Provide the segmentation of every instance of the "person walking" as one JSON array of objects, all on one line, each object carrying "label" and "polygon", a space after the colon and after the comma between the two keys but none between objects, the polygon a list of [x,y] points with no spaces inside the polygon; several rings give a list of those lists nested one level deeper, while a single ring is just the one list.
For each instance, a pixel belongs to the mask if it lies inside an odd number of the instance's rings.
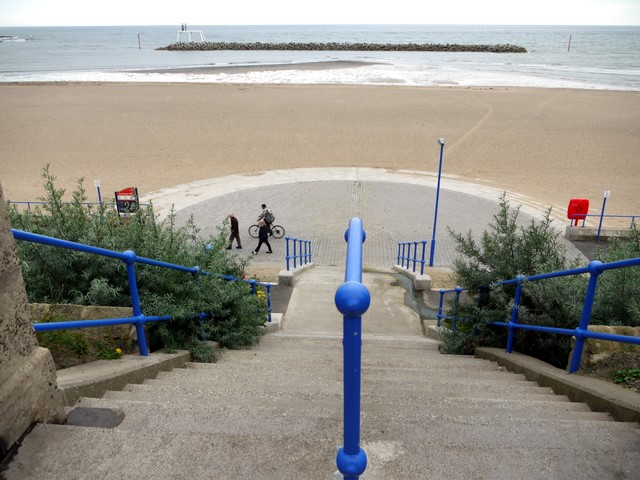
[{"label": "person walking", "polygon": [[268,247],[267,253],[272,253],[272,249],[270,244],[268,240],[268,232],[266,222],[262,219],[258,220],[259,231],[258,236],[259,242],[255,250],[251,252],[255,255],[258,253],[263,243]]},{"label": "person walking", "polygon": [[237,243],[236,249],[242,249],[241,242],[239,234],[239,224],[237,219],[233,213],[229,213],[228,217],[230,221],[231,231],[227,248],[229,251],[232,247],[233,241],[235,239]]}]

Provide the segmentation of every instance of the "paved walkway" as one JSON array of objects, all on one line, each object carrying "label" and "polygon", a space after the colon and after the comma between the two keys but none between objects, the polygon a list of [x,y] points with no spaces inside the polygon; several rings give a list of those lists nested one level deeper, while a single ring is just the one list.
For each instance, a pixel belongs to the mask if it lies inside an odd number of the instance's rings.
[{"label": "paved walkway", "polygon": [[[362,218],[367,237],[364,250],[364,267],[389,267],[396,263],[398,242],[427,240],[426,253],[427,261],[432,236],[437,179],[436,175],[423,172],[392,172],[382,169],[344,168],[274,170],[257,176],[234,176],[205,180],[150,193],[142,201],[153,201],[156,211],[162,214],[174,205],[178,223],[185,222],[192,214],[203,235],[214,234],[229,212],[234,212],[240,223],[243,250],[232,250],[242,255],[250,255],[258,241],[248,236],[247,229],[255,220],[265,202],[276,214],[276,223],[285,227],[288,236],[313,241],[313,262],[322,265],[345,265],[344,231],[353,215]],[[451,266],[456,256],[455,248],[447,228],[464,233],[471,230],[477,239],[487,229],[499,207],[499,197],[503,192],[486,185],[465,183],[444,175],[441,182],[434,266]],[[544,213],[546,206],[512,192],[506,192],[512,206],[522,205],[520,219],[523,225]],[[275,254],[267,256],[265,247],[254,259],[254,263],[284,267],[285,238],[270,240]],[[565,242],[570,255],[586,260],[570,242]],[[564,222],[555,220],[558,231],[564,231]]]}]

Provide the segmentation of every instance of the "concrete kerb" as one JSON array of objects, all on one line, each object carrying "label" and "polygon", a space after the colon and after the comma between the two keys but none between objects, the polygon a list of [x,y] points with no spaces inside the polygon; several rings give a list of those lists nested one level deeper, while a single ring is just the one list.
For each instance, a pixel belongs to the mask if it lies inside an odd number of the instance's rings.
[{"label": "concrete kerb", "polygon": [[[565,232],[565,238],[571,241],[575,241],[596,240],[598,237],[598,228],[594,227],[581,227],[567,226]],[[604,241],[610,238],[630,238],[632,231],[631,229],[601,229],[600,236],[599,238]]]},{"label": "concrete kerb", "polygon": [[[187,351],[179,351],[170,354],[160,350],[147,356],[135,355],[125,355],[117,360],[100,360],[77,366],[57,371],[57,381],[64,407],[73,407],[81,397],[101,398],[108,390],[120,391],[128,384],[140,384],[146,379],[155,378],[160,371],[170,371],[175,368],[184,368],[185,364],[193,360],[191,354]],[[272,313],[271,322],[266,323],[264,327],[264,334],[276,333],[281,327],[283,313]]]},{"label": "concrete kerb", "polygon": [[[474,356],[495,362],[513,372],[523,374],[527,380],[536,382],[539,386],[551,388],[558,395],[565,395],[573,402],[586,403],[593,411],[609,413],[616,421],[640,423],[640,394],[628,390],[621,386],[609,383],[602,380],[577,374],[570,374],[566,371],[552,366],[538,359],[515,352],[509,353],[500,348],[478,347]],[[444,328],[433,325],[426,329],[427,336],[436,340],[441,340],[440,331]]]},{"label": "concrete kerb", "polygon": [[302,273],[315,266],[315,263],[308,263],[308,264],[301,266],[291,270],[283,270],[279,271],[278,284],[289,286],[294,286],[296,277]]},{"label": "concrete kerb", "polygon": [[394,265],[393,268],[396,271],[408,277],[412,280],[413,284],[414,290],[418,291],[431,290],[431,278],[429,275],[416,273],[409,269],[400,265]]},{"label": "concrete kerb", "polygon": [[267,334],[274,333],[280,330],[281,328],[283,313],[271,313],[271,321],[266,323],[264,327],[264,333]]},{"label": "concrete kerb", "polygon": [[166,353],[162,351],[157,351],[146,356],[136,355],[125,355],[117,360],[101,360],[57,371],[58,384],[64,406],[73,406],[82,397],[89,397],[100,398],[108,390],[122,390],[127,384],[136,383],[141,383],[148,378],[155,378],[160,371],[169,371],[175,368],[183,368],[186,363],[192,360],[191,354],[187,351],[178,351],[174,353]]},{"label": "concrete kerb", "polygon": [[511,371],[523,374],[528,380],[537,382],[539,386],[550,387],[557,395],[566,395],[571,401],[586,403],[593,411],[608,412],[615,420],[627,422],[640,422],[640,395],[623,387],[597,379],[576,374],[569,374],[565,371],[552,366],[542,361],[516,352],[508,353],[503,350],[496,348],[481,347],[476,350],[476,356],[495,362]]}]

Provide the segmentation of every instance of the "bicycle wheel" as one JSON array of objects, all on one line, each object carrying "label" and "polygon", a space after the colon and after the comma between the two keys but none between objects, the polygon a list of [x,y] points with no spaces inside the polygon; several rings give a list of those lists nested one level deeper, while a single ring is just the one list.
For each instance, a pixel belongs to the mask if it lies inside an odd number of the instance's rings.
[{"label": "bicycle wheel", "polygon": [[274,238],[281,238],[285,235],[285,230],[282,226],[278,225],[272,225],[272,234]]},{"label": "bicycle wheel", "polygon": [[258,238],[259,234],[259,226],[256,224],[252,225],[251,225],[248,230],[249,235],[254,238]]}]

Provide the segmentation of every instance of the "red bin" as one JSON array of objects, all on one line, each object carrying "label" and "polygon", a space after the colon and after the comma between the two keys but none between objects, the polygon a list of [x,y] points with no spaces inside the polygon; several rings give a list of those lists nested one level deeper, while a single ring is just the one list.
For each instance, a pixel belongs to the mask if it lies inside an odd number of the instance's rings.
[{"label": "red bin", "polygon": [[574,198],[570,199],[567,212],[567,218],[576,222],[573,224],[577,226],[578,220],[583,220],[585,219],[589,209],[589,199],[582,199]]}]

